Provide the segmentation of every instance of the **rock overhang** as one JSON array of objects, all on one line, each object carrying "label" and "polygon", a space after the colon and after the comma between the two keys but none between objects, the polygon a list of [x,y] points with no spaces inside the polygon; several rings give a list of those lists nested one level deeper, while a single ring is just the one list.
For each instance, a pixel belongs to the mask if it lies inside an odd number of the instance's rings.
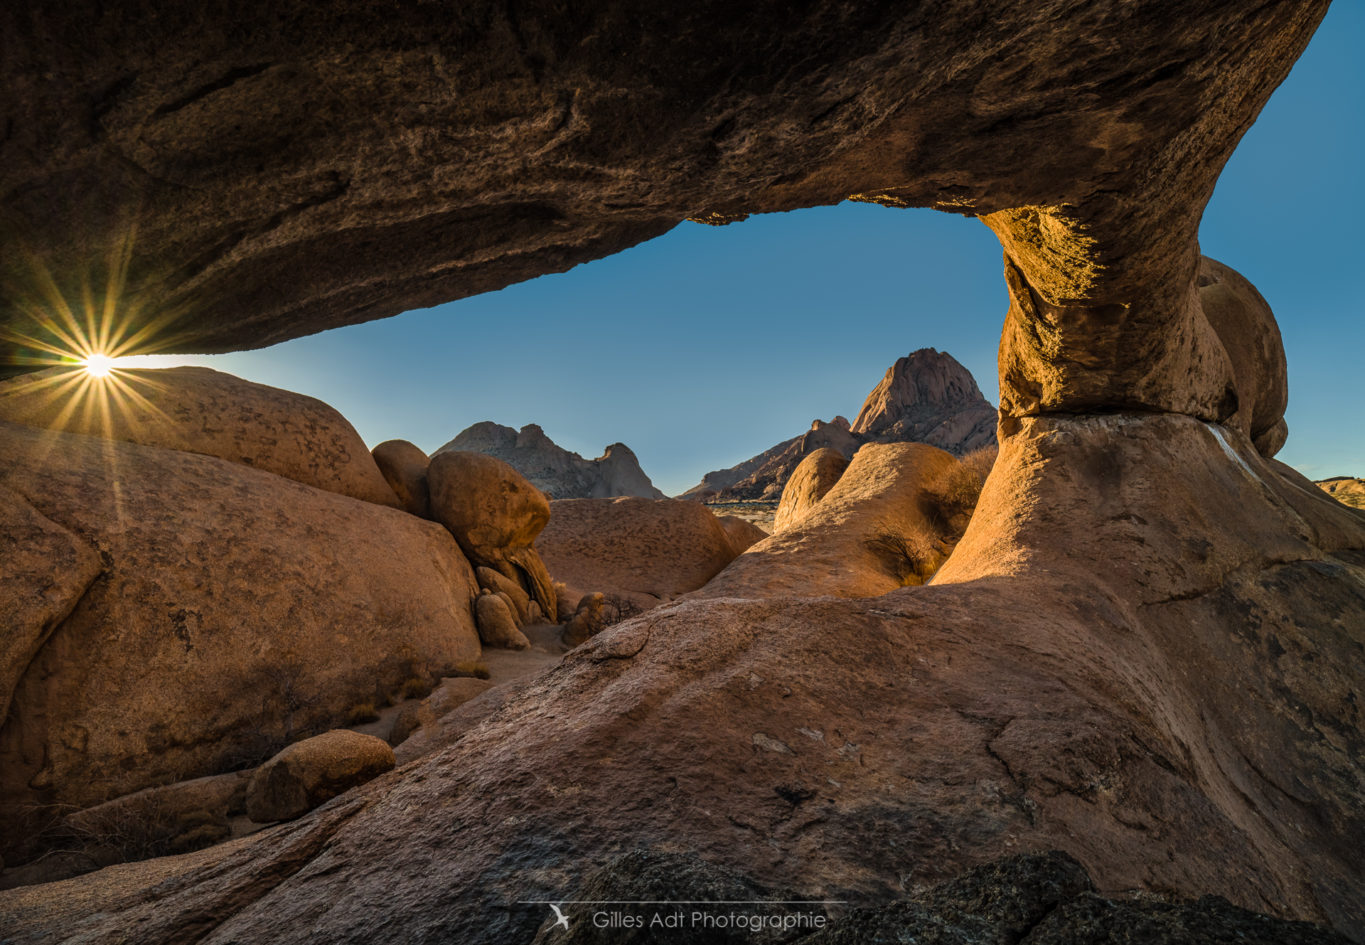
[{"label": "rock overhang", "polygon": [[12,8],[0,15],[6,46],[0,176],[1,316],[12,362],[47,338],[55,293],[71,301],[112,284],[126,329],[148,350],[211,352],[253,347],[494,289],[614,252],[696,217],[722,221],[852,198],[983,216],[1004,244],[1012,294],[1062,374],[1060,393],[1040,410],[1142,405],[1222,420],[1225,361],[1190,305],[1198,220],[1222,164],[1311,35],[1327,2],[1269,6],[1250,16],[1229,0],[1170,15],[1159,7],[1058,0],[1030,5],[961,3],[891,8],[828,1],[787,8],[600,2],[569,12],[553,4],[483,4],[442,11],[352,1],[319,7],[293,3],[245,10]]}]

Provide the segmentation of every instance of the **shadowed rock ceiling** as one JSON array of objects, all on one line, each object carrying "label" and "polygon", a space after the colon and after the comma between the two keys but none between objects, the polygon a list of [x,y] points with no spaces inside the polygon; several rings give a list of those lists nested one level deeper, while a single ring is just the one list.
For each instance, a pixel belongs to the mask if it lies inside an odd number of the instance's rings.
[{"label": "shadowed rock ceiling", "polygon": [[[721,3],[384,3],[349,1],[325,4],[7,4],[0,17],[0,245],[5,277],[0,319],[10,330],[10,359],[32,349],[11,336],[47,339],[55,289],[74,306],[86,281],[97,298],[116,295],[117,322],[144,349],[208,352],[254,347],[486,291],[618,251],[691,218],[715,222],[850,198],[986,215],[1031,287],[1050,304],[1129,305],[1127,312],[1103,314],[1110,330],[1141,339],[1170,322],[1195,268],[1197,222],[1222,163],[1313,32],[1328,3],[1207,2],[1178,9],[1156,2]],[[1209,411],[1218,393],[1204,392],[1179,408]],[[1088,346],[1091,331],[1055,346]]]}]

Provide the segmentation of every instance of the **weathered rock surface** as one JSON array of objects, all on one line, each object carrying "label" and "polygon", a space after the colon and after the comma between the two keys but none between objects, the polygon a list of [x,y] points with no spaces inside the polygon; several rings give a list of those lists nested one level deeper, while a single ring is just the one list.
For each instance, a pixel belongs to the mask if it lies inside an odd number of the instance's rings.
[{"label": "weathered rock surface", "polygon": [[427,469],[432,515],[450,531],[473,565],[487,567],[525,587],[550,622],[556,621],[556,597],[549,574],[532,544],[550,519],[549,500],[506,462],[478,453],[442,449],[433,456]]},{"label": "weathered rock surface", "polygon": [[[488,18],[473,10],[434,19],[415,9],[401,15],[357,2],[254,11],[132,10],[89,31],[90,13],[79,6],[7,11],[0,25],[10,51],[0,68],[6,155],[1,174],[7,327],[51,342],[53,327],[31,317],[51,296],[50,275],[77,307],[80,281],[120,292],[116,338],[198,352],[255,346],[474,294],[620,250],[692,217],[723,223],[753,213],[859,199],[988,215],[1036,290],[1050,302],[1090,304],[1171,297],[1172,280],[1189,287],[1199,214],[1226,156],[1311,35],[1326,0],[1262,8],[1251,18],[1224,2],[1188,13],[1177,24],[1147,8],[1052,0],[1045,3],[858,9],[822,2],[796,15],[763,7],[648,8],[635,17],[603,3],[569,12],[548,6]],[[1103,330],[1121,338],[1152,338],[1172,309],[1140,304]],[[1148,354],[1115,345],[1105,359],[1068,367],[1081,378],[1149,364]],[[1064,331],[1065,353],[1094,345],[1094,331]],[[1189,335],[1156,343],[1174,351]]]},{"label": "weathered rock surface", "polygon": [[423,518],[430,518],[431,514],[426,472],[429,459],[421,449],[406,440],[390,440],[379,444],[372,450],[372,456],[383,477],[398,498],[401,507],[410,514]]},{"label": "weathered rock surface", "polygon": [[537,424],[527,424],[520,431],[486,421],[472,425],[440,449],[484,453],[508,463],[551,499],[633,497],[664,498],[664,494],[654,486],[641,468],[633,451],[620,442],[608,446],[601,457],[589,460],[554,443]]},{"label": "weathered rock surface", "polygon": [[256,468],[320,489],[395,508],[399,503],[358,433],[338,411],[317,399],[248,381],[200,366],[149,370],[122,370],[100,381],[68,368],[56,368],[0,383],[0,421],[209,455]]},{"label": "weathered rock surface", "polygon": [[937,448],[913,442],[863,445],[836,484],[805,517],[747,550],[696,594],[705,597],[869,597],[924,580],[948,554],[953,536],[938,514],[940,501],[934,491],[961,466],[957,459]]},{"label": "weathered rock surface", "polygon": [[36,805],[89,805],[142,788],[259,762],[291,737],[335,725],[355,706],[417,674],[436,678],[452,664],[478,658],[479,646],[470,608],[476,591],[473,572],[446,531],[432,523],[213,457],[0,423],[0,484],[99,555],[100,573],[20,677],[0,739],[0,834],[15,845],[26,836],[19,813]]},{"label": "weathered rock surface", "polygon": [[53,630],[67,617],[102,569],[99,556],[93,545],[44,516],[18,494],[0,484],[0,724],[4,723],[15,686]]},{"label": "weathered rock surface", "polygon": [[828,424],[816,419],[807,434],[784,442],[734,468],[710,473],[683,497],[722,502],[731,501],[777,500],[803,459],[820,449],[830,449],[848,459],[866,442],[925,442],[960,456],[995,443],[997,413],[984,398],[970,372],[948,354],[922,348],[897,361],[867,397],[853,425],[841,416]]},{"label": "weathered rock surface", "polygon": [[1117,945],[1136,941],[1153,945],[1189,945],[1193,943],[1246,943],[1252,945],[1343,945],[1347,940],[1317,925],[1282,920],[1236,908],[1214,896],[1191,902],[1165,902],[1148,899],[1110,899],[1097,896],[1083,868],[1064,853],[1015,856],[974,868],[913,898],[878,907],[858,910],[802,941],[811,945],[860,945],[871,942],[932,942],[941,945],[984,945],[1009,941],[1030,945]]},{"label": "weathered rock surface", "polygon": [[529,648],[529,642],[521,632],[508,596],[500,593],[484,592],[476,599],[475,616],[480,638],[483,644],[493,647],[522,650]]},{"label": "weathered rock surface", "polygon": [[1335,477],[1315,482],[1317,486],[1343,504],[1360,509],[1365,509],[1365,479],[1350,477]]},{"label": "weathered rock surface", "polygon": [[1091,894],[1066,903],[1049,915],[1026,938],[1028,945],[1116,945],[1136,941],[1158,945],[1185,945],[1192,942],[1235,943],[1239,945],[1345,945],[1350,940],[1316,924],[1283,920],[1232,906],[1221,897],[1207,896],[1193,902],[1165,902],[1145,900],[1109,900]]},{"label": "weathered rock surface", "polygon": [[774,532],[780,531],[803,519],[835,484],[849,465],[849,458],[835,450],[823,448],[809,454],[802,460],[784,486],[774,521]]},{"label": "weathered rock surface", "polygon": [[[1191,897],[1212,892],[1239,906],[1359,930],[1365,898],[1357,865],[1365,830],[1360,791],[1360,623],[1347,617],[1365,609],[1365,522],[1317,491],[1286,480],[1241,434],[1183,416],[1134,415],[1033,418],[1007,439],[967,534],[933,583],[866,599],[685,599],[617,625],[568,654],[556,670],[518,685],[403,778],[365,792],[345,814],[318,810],[292,832],[179,865],[172,888],[144,898],[165,872],[87,878],[79,903],[61,889],[0,896],[29,942],[51,929],[105,937],[134,923],[149,940],[170,940],[194,918],[234,903],[217,941],[463,936],[474,943],[531,939],[544,910],[489,910],[494,901],[571,898],[585,870],[629,848],[686,841],[701,856],[771,887],[874,905],[1019,849],[1061,849],[1085,866],[1099,888]],[[317,864],[245,894],[241,883],[284,860]],[[608,807],[611,818],[581,816]]]},{"label": "weathered rock surface", "polygon": [[550,520],[535,544],[552,574],[578,593],[602,592],[646,609],[703,586],[738,554],[723,525],[703,505],[685,500],[625,498],[561,500],[551,503]]},{"label": "weathered rock surface", "polygon": [[[828,916],[828,904],[787,902],[794,894],[769,891],[740,873],[691,856],[640,850],[620,856],[589,876],[575,895],[582,901],[617,903],[611,914],[618,923],[599,927],[585,907],[564,906],[570,928],[557,927],[553,915],[542,924],[535,941],[611,945],[663,942],[750,945],[797,942],[807,945],[887,945],[894,943],[927,943],[931,945],[1103,945],[1141,942],[1156,945],[1181,945],[1243,942],[1254,945],[1338,945],[1346,940],[1318,926],[1285,921],[1239,909],[1214,896],[1190,902],[1100,898],[1083,868],[1065,853],[1015,855],[980,866],[913,896],[879,907],[855,909],[842,916]],[[762,928],[724,921],[737,911],[746,918],[764,918]]]},{"label": "weathered rock surface", "polygon": [[252,775],[246,789],[246,813],[251,820],[262,823],[293,819],[350,789],[394,768],[395,760],[391,747],[382,739],[339,728],[290,745],[259,767]]}]

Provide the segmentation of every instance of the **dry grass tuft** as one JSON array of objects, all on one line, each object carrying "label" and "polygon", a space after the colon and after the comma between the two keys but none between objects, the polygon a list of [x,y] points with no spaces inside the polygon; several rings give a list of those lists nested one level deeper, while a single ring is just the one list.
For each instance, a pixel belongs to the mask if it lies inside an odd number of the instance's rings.
[{"label": "dry grass tuft", "polygon": [[883,532],[867,540],[865,544],[879,559],[884,569],[903,586],[925,583],[945,558],[947,552],[936,543],[917,536]]},{"label": "dry grass tuft", "polygon": [[487,680],[490,675],[489,669],[485,663],[477,661],[466,661],[455,664],[445,675],[455,677],[469,677]]}]

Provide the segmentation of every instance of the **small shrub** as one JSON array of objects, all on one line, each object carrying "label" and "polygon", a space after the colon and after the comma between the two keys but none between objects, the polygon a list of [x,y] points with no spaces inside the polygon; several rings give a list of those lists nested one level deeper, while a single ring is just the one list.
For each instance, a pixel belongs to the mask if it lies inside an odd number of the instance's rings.
[{"label": "small shrub", "polygon": [[561,635],[561,642],[570,647],[579,645],[611,626],[642,613],[642,609],[631,601],[618,595],[595,593],[586,596],[581,600],[577,609],[564,625]]},{"label": "small shrub", "polygon": [[999,451],[999,446],[993,444],[973,451],[961,457],[961,463],[979,476],[983,483],[991,471],[998,457]]},{"label": "small shrub", "polygon": [[62,846],[90,857],[94,863],[129,862],[201,849],[227,839],[231,833],[225,814],[204,809],[174,810],[152,793],[132,796],[127,801],[80,812],[65,819],[62,825]]},{"label": "small shrub", "polygon": [[878,558],[886,571],[902,585],[922,583],[930,577],[946,557],[946,550],[938,545],[915,536],[883,532],[867,540],[865,544]]},{"label": "small shrub", "polygon": [[998,447],[990,446],[969,453],[953,468],[925,485],[920,511],[940,537],[951,545],[962,536],[974,512],[986,479],[998,455]]},{"label": "small shrub", "polygon": [[603,620],[602,629],[643,613],[643,609],[631,601],[618,595],[605,595],[602,614]]},{"label": "small shrub", "polygon": [[380,715],[372,702],[363,702],[353,706],[347,711],[347,725],[361,725],[370,723],[380,720]]}]

